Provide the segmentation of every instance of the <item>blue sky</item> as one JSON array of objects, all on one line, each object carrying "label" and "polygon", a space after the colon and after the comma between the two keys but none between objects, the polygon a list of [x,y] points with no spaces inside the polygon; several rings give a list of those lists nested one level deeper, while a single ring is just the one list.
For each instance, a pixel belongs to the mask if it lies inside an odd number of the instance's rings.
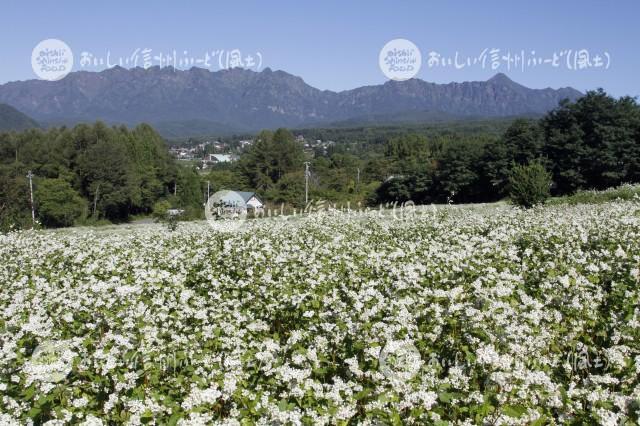
[{"label": "blue sky", "polygon": [[[113,61],[130,56],[137,49],[149,48],[155,56],[161,52],[188,52],[187,57],[200,58],[206,52],[240,50],[243,55],[261,53],[264,68],[281,69],[301,77],[308,83],[321,89],[341,90],[385,82],[385,78],[378,66],[378,54],[384,43],[395,38],[406,38],[415,43],[422,52],[423,65],[417,77],[438,83],[487,79],[498,71],[504,72],[515,81],[534,88],[572,86],[582,91],[602,87],[613,95],[640,95],[640,83],[636,77],[640,64],[640,54],[637,46],[640,39],[640,3],[636,0],[611,2],[602,0],[517,2],[513,1],[403,1],[236,1],[232,2],[192,1],[187,2],[114,0],[102,2],[76,1],[52,2],[19,1],[7,0],[2,5],[0,36],[3,58],[0,70],[0,83],[35,78],[30,61],[32,49],[43,39],[56,38],[65,41],[75,53],[75,70],[79,69],[80,52],[89,52],[104,60],[109,50]],[[538,65],[508,71],[504,60],[498,70],[474,65],[458,69],[452,66],[428,67],[426,61],[430,51],[453,59],[457,51],[461,61],[479,56],[483,49],[499,48],[501,56],[534,50],[540,58],[552,58],[553,54],[568,50],[588,49],[590,55],[608,53],[611,59],[609,69],[597,68],[570,70],[563,66]],[[96,70],[101,68],[91,66],[83,69]]]}]

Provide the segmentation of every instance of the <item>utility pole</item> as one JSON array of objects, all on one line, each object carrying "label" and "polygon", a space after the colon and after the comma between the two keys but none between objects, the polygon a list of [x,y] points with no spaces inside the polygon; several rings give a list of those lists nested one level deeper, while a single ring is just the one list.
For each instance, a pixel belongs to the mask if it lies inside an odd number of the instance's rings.
[{"label": "utility pole", "polygon": [[207,185],[206,198],[205,198],[204,202],[205,208],[208,203],[210,196],[210,181],[207,181]]},{"label": "utility pole", "polygon": [[35,212],[34,208],[33,191],[32,179],[34,175],[33,174],[31,170],[29,170],[27,176],[25,176],[29,179],[30,193],[31,208],[32,218],[32,222],[34,228],[35,226]]},{"label": "utility pole", "polygon": [[305,166],[305,205],[309,204],[308,203],[308,189],[309,171],[309,162],[304,162]]},{"label": "utility pole", "polygon": [[359,191],[360,177],[360,169],[358,166],[357,171],[357,176],[356,189],[356,193],[360,192]]},{"label": "utility pole", "polygon": [[177,192],[177,181],[175,181],[174,184],[174,196],[176,196]]}]

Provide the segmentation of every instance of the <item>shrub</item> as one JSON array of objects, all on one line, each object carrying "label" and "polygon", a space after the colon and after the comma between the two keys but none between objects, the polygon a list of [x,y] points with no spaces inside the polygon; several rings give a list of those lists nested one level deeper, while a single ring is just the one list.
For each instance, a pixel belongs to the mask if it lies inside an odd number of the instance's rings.
[{"label": "shrub", "polygon": [[533,162],[526,165],[515,165],[512,169],[509,179],[510,197],[513,203],[521,207],[529,208],[537,204],[543,203],[550,195],[551,176],[541,164],[537,162]]},{"label": "shrub", "polygon": [[573,205],[578,204],[596,204],[605,203],[618,200],[631,200],[637,197],[640,197],[640,185],[625,184],[615,188],[610,188],[602,191],[594,190],[584,190],[578,191],[574,194],[561,197],[553,198],[548,202],[555,205],[562,204],[569,204]]},{"label": "shrub", "polygon": [[156,222],[164,223],[170,231],[175,231],[177,228],[177,223],[178,219],[177,215],[170,213],[171,209],[171,204],[167,200],[163,200],[155,203],[153,207],[153,212],[152,214]]},{"label": "shrub", "polygon": [[171,205],[168,201],[164,200],[163,200],[156,202],[153,207],[153,212],[152,214],[154,218],[158,221],[159,221],[166,217],[167,213],[168,210],[171,209]]}]

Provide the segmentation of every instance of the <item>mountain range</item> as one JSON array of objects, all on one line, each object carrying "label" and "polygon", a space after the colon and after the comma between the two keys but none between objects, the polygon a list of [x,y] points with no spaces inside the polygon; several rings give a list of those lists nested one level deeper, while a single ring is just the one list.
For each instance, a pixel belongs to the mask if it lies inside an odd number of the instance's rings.
[{"label": "mountain range", "polygon": [[237,68],[214,72],[199,68],[180,70],[159,67],[126,69],[117,66],[100,72],[77,71],[58,81],[31,80],[12,82],[0,85],[0,103],[8,104],[46,126],[101,120],[113,124],[120,123],[131,125],[147,121],[167,137],[252,131],[264,128],[287,127],[315,127],[345,123],[353,123],[440,121],[465,118],[485,118],[543,114],[557,106],[561,99],[576,100],[582,93],[570,87],[557,89],[531,89],[516,83],[503,74],[497,74],[489,80],[442,84],[431,83],[418,79],[394,81],[337,92],[314,88],[296,76],[267,68],[260,72]]},{"label": "mountain range", "polygon": [[31,128],[36,128],[40,126],[36,121],[9,105],[5,104],[0,104],[0,132],[10,131],[14,130],[19,131],[25,130]]}]

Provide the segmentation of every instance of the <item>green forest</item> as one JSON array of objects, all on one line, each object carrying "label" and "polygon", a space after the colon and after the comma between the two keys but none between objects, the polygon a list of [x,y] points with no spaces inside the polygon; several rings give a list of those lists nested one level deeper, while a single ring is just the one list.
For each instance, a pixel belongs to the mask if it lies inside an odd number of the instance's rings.
[{"label": "green forest", "polygon": [[[100,123],[0,134],[0,230],[32,227],[30,183],[27,174],[32,171],[33,202],[38,226],[49,227],[127,222],[136,217],[150,215],[159,203],[185,210],[184,219],[202,218],[208,185],[211,192],[223,189],[256,191],[270,207],[305,208],[305,161],[310,165],[309,199],[341,204],[370,205],[411,200],[416,203],[460,203],[497,201],[508,196],[510,176],[515,167],[534,163],[543,166],[552,178],[551,192],[555,195],[567,195],[583,189],[601,189],[640,181],[640,108],[635,99],[628,97],[616,99],[599,90],[590,92],[574,103],[564,102],[542,118],[463,122],[418,126],[391,126],[349,128],[263,131],[254,137],[255,143],[242,152],[238,161],[202,171],[173,159],[168,152],[167,142],[149,125],[142,124],[132,129]],[[313,139],[337,141],[325,151],[310,152],[294,137],[294,133]]]},{"label": "green forest", "polygon": [[30,169],[33,174],[33,195],[37,219],[44,227],[54,227],[98,223],[102,221],[122,222],[137,214],[145,214],[151,211],[155,202],[164,198],[175,198],[172,202],[190,205],[189,192],[182,189],[175,197],[172,191],[176,184],[180,187],[190,188],[198,186],[198,175],[191,170],[178,167],[169,155],[164,141],[150,126],[142,124],[131,130],[124,127],[109,127],[100,122],[93,125],[82,124],[71,128],[54,128],[47,130],[29,130],[19,133],[5,133],[0,136],[0,177],[0,224],[5,229],[12,227],[22,228],[31,226],[30,188],[27,174]]}]

